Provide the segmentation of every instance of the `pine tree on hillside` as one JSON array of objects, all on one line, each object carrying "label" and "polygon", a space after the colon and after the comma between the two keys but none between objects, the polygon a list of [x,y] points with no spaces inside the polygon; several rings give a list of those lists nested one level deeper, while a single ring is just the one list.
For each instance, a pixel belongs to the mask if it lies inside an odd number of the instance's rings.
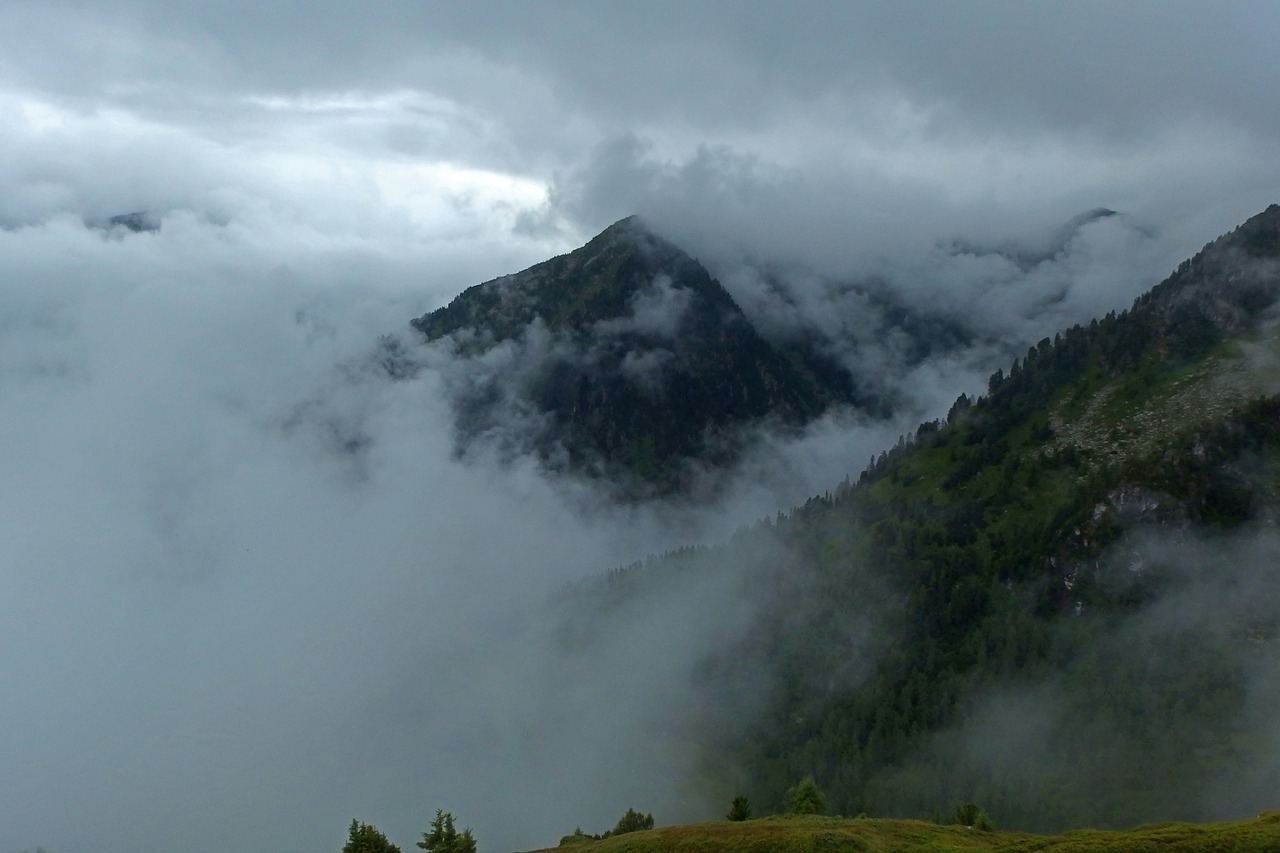
[{"label": "pine tree on hillside", "polygon": [[343,847],[342,853],[400,853],[398,846],[390,842],[385,835],[374,826],[353,819],[349,827],[349,835],[347,843]]},{"label": "pine tree on hillside", "polygon": [[430,831],[423,834],[422,840],[415,845],[428,853],[476,853],[476,842],[470,828],[464,829],[461,833],[457,832],[453,815],[442,810],[437,810],[436,816],[432,822]]},{"label": "pine tree on hillside", "polygon": [[725,818],[730,821],[744,821],[752,819],[752,811],[750,803],[747,797],[743,795],[737,795],[732,801],[731,806]]},{"label": "pine tree on hillside", "polygon": [[950,821],[951,824],[964,826],[985,831],[994,831],[995,826],[989,815],[982,809],[972,802],[967,802],[957,808]]},{"label": "pine tree on hillside", "polygon": [[826,797],[819,788],[813,776],[807,776],[794,786],[787,793],[790,812],[794,814],[807,815],[820,815],[826,812]]},{"label": "pine tree on hillside", "polygon": [[651,829],[655,826],[652,814],[642,814],[629,807],[609,834],[616,835],[643,830]]}]

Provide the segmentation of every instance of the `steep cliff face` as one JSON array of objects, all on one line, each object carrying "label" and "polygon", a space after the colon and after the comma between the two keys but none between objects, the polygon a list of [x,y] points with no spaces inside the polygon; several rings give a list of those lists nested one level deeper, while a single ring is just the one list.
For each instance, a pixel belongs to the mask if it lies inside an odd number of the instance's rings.
[{"label": "steep cliff face", "polygon": [[780,347],[762,338],[731,297],[700,263],[632,218],[619,221],[578,250],[466,290],[445,307],[411,322],[430,341],[447,340],[459,364],[450,388],[457,418],[459,451],[487,438],[508,453],[534,452],[550,467],[620,483],[625,492],[637,494],[677,491],[688,485],[695,471],[727,465],[742,448],[746,430],[761,425],[796,428],[834,406],[861,401],[849,373],[817,352],[802,346]]}]

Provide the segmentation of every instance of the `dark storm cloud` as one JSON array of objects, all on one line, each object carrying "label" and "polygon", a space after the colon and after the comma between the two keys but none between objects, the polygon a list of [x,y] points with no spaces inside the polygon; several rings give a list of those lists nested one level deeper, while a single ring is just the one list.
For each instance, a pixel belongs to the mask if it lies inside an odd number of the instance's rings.
[{"label": "dark storm cloud", "polygon": [[586,144],[625,130],[685,145],[710,140],[753,140],[781,155],[803,143],[796,131],[814,131],[827,140],[887,147],[934,142],[1033,150],[1051,144],[1096,146],[1098,156],[1138,156],[1188,128],[1209,126],[1273,141],[1280,132],[1268,85],[1279,69],[1270,46],[1280,32],[1267,4],[1078,4],[1058,10],[1013,3],[899,4],[884,9],[824,3],[792,8],[770,3],[628,4],[484,3],[462,7],[400,3],[132,3],[11,4],[7,13],[6,77],[26,87],[60,94],[85,107],[104,101],[196,123],[198,110],[223,118],[243,96],[421,90],[464,105],[498,124],[487,155],[558,166],[570,165]]},{"label": "dark storm cloud", "polygon": [[[1121,132],[1149,131],[1151,120],[1200,113],[1247,126],[1276,129],[1268,83],[1277,62],[1268,55],[1278,29],[1268,4],[1088,3],[1055,10],[1002,1],[945,6],[907,2],[885,9],[822,2],[789,9],[770,3],[597,3],[575,8],[551,2],[470,4],[464,7],[399,3],[283,2],[266,5],[243,2],[123,2],[104,13],[96,3],[15,4],[10,13],[16,32],[44,36],[60,30],[65,44],[80,40],[84,57],[98,60],[56,73],[53,56],[38,64],[35,44],[9,59],[47,77],[82,81],[97,71],[104,85],[167,68],[182,80],[203,80],[211,86],[300,90],[403,86],[414,72],[449,79],[431,65],[432,56],[451,51],[530,70],[550,79],[562,98],[631,126],[637,116],[677,117],[703,128],[764,126],[784,100],[822,101],[834,95],[856,107],[860,93],[890,91],[920,106],[968,113],[977,126],[1026,129],[1029,123],[1070,130],[1092,127]],[[168,51],[177,44],[192,52],[183,63]]]},{"label": "dark storm cloud", "polygon": [[[130,2],[119,4],[13,4],[7,8],[0,64],[6,86],[22,104],[57,109],[83,123],[60,131],[78,145],[108,123],[125,141],[98,154],[128,176],[131,163],[226,159],[248,170],[220,181],[240,185],[287,160],[302,182],[314,179],[317,166],[361,181],[378,172],[368,201],[395,201],[393,188],[434,196],[437,218],[451,205],[499,220],[466,189],[445,190],[403,172],[426,162],[514,177],[527,185],[506,202],[522,233],[565,248],[624,215],[640,211],[678,237],[699,236],[707,252],[747,247],[846,274],[907,250],[918,254],[940,239],[992,240],[1049,229],[1099,204],[1203,239],[1270,203],[1280,180],[1273,153],[1280,137],[1267,83],[1280,71],[1270,49],[1278,23],[1264,5],[1085,4],[1058,11],[1015,4],[898,4],[886,10],[821,3],[795,9],[769,4],[498,4],[477,6]],[[135,191],[141,207],[155,192]]]}]

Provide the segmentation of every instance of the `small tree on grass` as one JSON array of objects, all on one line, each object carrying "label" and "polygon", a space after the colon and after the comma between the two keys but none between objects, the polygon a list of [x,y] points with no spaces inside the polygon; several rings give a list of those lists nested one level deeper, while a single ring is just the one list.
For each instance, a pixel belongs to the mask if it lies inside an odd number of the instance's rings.
[{"label": "small tree on grass", "polygon": [[804,778],[787,792],[790,813],[802,815],[820,815],[826,812],[826,801],[813,776],[810,775]]},{"label": "small tree on grass", "polygon": [[655,825],[652,814],[642,814],[629,807],[612,830],[605,835],[618,835],[636,831],[652,829]]},{"label": "small tree on grass", "polygon": [[456,831],[454,818],[451,813],[437,809],[436,817],[432,822],[430,831],[423,834],[423,839],[415,844],[427,853],[476,853],[476,843],[470,828],[466,828],[460,834]]},{"label": "small tree on grass", "polygon": [[559,846],[564,846],[576,844],[581,844],[600,839],[600,835],[593,835],[585,833],[580,827],[575,827],[574,833],[564,836],[560,839]]},{"label": "small tree on grass", "polygon": [[968,802],[957,808],[951,819],[950,823],[985,831],[994,831],[995,827],[994,823],[987,813],[973,802]]},{"label": "small tree on grass", "polygon": [[390,842],[385,835],[374,826],[353,819],[350,824],[348,840],[343,849],[342,853],[400,853],[398,846]]},{"label": "small tree on grass", "polygon": [[738,795],[733,798],[730,808],[726,816],[727,820],[732,821],[746,821],[752,819],[752,810],[748,798],[743,795]]}]

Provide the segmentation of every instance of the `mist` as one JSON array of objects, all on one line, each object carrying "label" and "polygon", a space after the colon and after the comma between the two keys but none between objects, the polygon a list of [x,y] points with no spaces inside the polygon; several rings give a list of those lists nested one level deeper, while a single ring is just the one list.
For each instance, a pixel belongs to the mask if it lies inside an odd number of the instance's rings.
[{"label": "mist", "polygon": [[983,684],[959,708],[954,723],[926,739],[878,782],[871,795],[877,807],[946,817],[959,802],[978,802],[1003,830],[1064,831],[1084,825],[1117,829],[1155,822],[1243,820],[1272,807],[1280,750],[1273,710],[1280,668],[1274,635],[1280,616],[1272,589],[1279,540],[1273,523],[1265,521],[1231,531],[1206,532],[1176,526],[1138,525],[1094,562],[1078,567],[1069,580],[1106,589],[1111,602],[1096,612],[1087,594],[1075,597],[1074,615],[1055,628],[1055,664],[1008,681]]},{"label": "mist", "polygon": [[527,465],[453,459],[450,419],[437,376],[394,382],[372,364],[378,335],[405,326],[418,297],[375,287],[334,288],[271,262],[219,227],[177,216],[156,233],[105,233],[67,222],[0,233],[5,259],[5,556],[3,620],[11,637],[4,659],[4,844],[107,851],[158,843],[198,850],[268,843],[286,850],[331,846],[355,815],[406,841],[423,831],[434,808],[447,808],[478,830],[486,849],[551,843],[578,823],[608,825],[631,804],[674,814],[680,798],[668,788],[683,770],[677,743],[662,740],[690,666],[719,625],[686,618],[701,599],[693,590],[597,648],[568,660],[554,643],[553,596],[566,584],[677,543],[656,513],[579,511],[584,498]]},{"label": "mist", "polygon": [[530,458],[480,452],[457,458],[445,366],[426,366],[412,379],[393,379],[379,364],[381,336],[401,334],[431,296],[396,281],[356,275],[386,266],[367,246],[317,242],[310,228],[272,220],[222,225],[182,210],[164,215],[156,232],[95,228],[69,216],[0,232],[3,308],[0,434],[6,439],[1,616],[10,636],[3,659],[3,783],[2,843],[13,849],[120,850],[157,842],[197,850],[269,843],[283,850],[338,846],[350,817],[374,823],[403,844],[419,837],[437,807],[451,810],[491,850],[550,845],[577,826],[601,832],[629,806],[655,812],[665,822],[713,817],[722,807],[688,784],[697,764],[691,704],[709,701],[693,675],[707,657],[734,644],[753,612],[738,579],[718,569],[647,600],[587,645],[563,646],[563,590],[638,558],[689,543],[722,541],[736,528],[831,486],[895,436],[898,425],[829,417],[798,438],[766,435],[716,503],[610,504],[591,484],[550,476]]}]

